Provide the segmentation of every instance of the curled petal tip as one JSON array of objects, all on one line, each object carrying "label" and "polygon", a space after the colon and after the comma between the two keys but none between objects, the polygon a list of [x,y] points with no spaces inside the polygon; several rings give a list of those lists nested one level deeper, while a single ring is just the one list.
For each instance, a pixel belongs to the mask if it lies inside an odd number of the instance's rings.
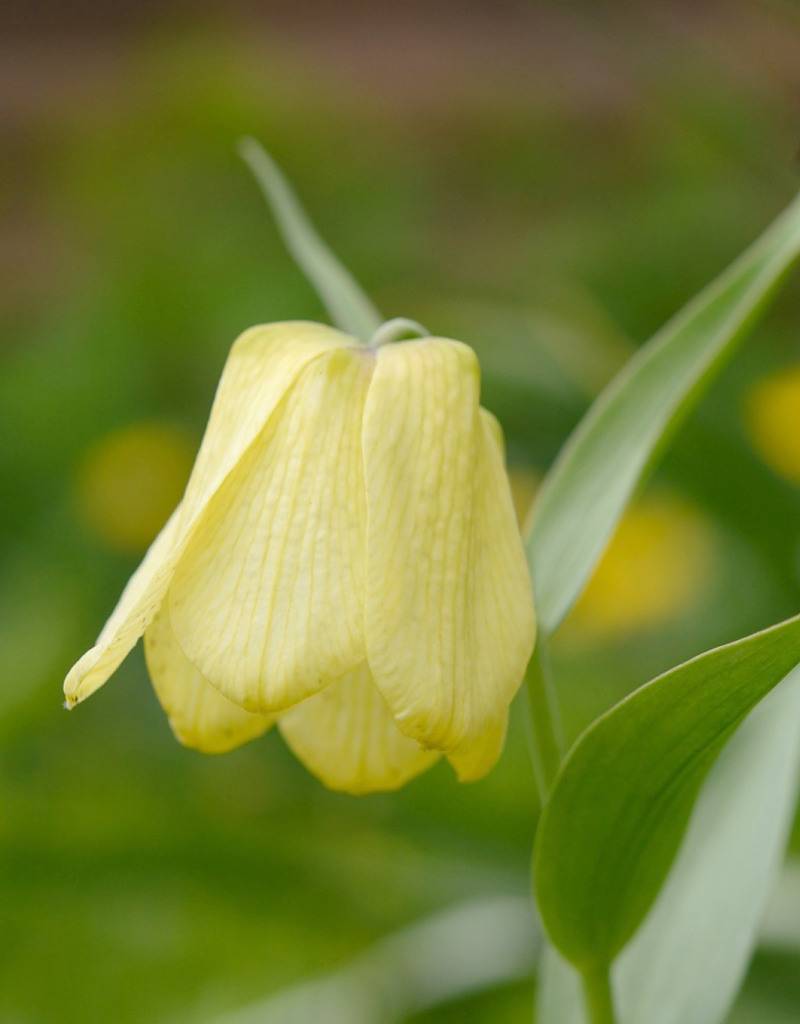
[{"label": "curled petal tip", "polygon": [[68,708],[72,708],[88,695],[84,691],[84,682],[99,659],[99,653],[96,646],[89,650],[75,663],[66,676],[63,687],[65,699],[65,704]]}]

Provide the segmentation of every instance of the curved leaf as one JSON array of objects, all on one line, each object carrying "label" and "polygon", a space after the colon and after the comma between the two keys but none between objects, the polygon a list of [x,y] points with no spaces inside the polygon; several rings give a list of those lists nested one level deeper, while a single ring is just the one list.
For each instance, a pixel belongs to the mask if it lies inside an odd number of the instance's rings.
[{"label": "curved leaf", "polygon": [[351,274],[342,264],[321,238],[312,224],[289,183],[274,160],[254,138],[243,138],[239,145],[240,154],[252,171],[275,217],[288,250],[325,305],[335,325],[363,341],[368,341],[381,324],[382,319],[378,311]]},{"label": "curved leaf", "polygon": [[528,551],[535,587],[540,625],[547,633],[555,630],[583,588],[634,491],[672,429],[694,405],[734,347],[757,318],[800,253],[800,196],[732,266],[693,300],[638,353],[596,401],[571,438],[547,478],[537,502]]},{"label": "curved leaf", "polygon": [[706,653],[666,673],[639,689],[594,723],[576,743],[563,766],[539,826],[535,856],[535,878],[539,908],[548,933],[563,955],[581,969],[611,962],[635,932],[656,897],[678,849],[703,780],[723,746],[750,710],[785,677],[800,659],[800,615],[764,631]]},{"label": "curved leaf", "polygon": [[[765,907],[778,871],[794,812],[800,763],[800,670],[796,670],[748,718],[714,764],[695,807],[686,838],[658,898],[642,926],[620,956],[613,971],[621,1024],[717,1024],[724,1019],[738,990],[757,939]],[[584,1024],[579,975],[550,947],[547,951],[540,977],[537,1021],[541,1024]]]}]

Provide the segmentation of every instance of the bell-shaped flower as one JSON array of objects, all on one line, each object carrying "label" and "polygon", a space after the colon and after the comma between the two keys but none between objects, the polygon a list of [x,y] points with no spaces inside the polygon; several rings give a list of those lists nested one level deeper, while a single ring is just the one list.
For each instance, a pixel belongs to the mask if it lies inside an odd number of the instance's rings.
[{"label": "bell-shaped flower", "polygon": [[67,701],[72,706],[101,687],[144,634],[146,662],[156,691],[179,741],[205,752],[222,752],[258,736],[276,721],[289,745],[313,773],[333,788],[354,792],[397,788],[445,753],[463,781],[480,777],[494,764],[502,747],[508,710],[532,651],[535,629],[530,580],[509,490],[499,425],[479,404],[479,368],[472,350],[457,341],[427,338],[370,349],[334,329],[308,322],[252,327],[236,341],[227,363],[185,496],[131,579],[96,643],[75,665],[64,682]]}]

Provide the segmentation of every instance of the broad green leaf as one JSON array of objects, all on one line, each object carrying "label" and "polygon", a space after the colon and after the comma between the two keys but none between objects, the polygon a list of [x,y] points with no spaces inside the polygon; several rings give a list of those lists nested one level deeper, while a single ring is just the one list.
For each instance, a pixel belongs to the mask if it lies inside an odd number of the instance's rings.
[{"label": "broad green leaf", "polygon": [[[798,770],[800,766],[800,670],[796,670],[748,718],[714,764],[694,810],[687,835],[666,882],[640,930],[621,954],[614,968],[614,984],[619,1005],[620,1024],[717,1024],[724,1019],[745,973],[783,853],[796,802]],[[549,947],[540,976],[537,1021],[541,1024],[585,1024],[579,978],[573,968]],[[762,938],[773,942],[785,925],[766,922]]]},{"label": "broad green leaf", "polygon": [[[788,860],[771,895],[767,906],[759,939],[759,945],[772,952],[785,953],[796,955],[800,954],[800,860],[792,855]],[[800,729],[800,713],[795,718]]]},{"label": "broad green leaf", "polygon": [[254,174],[275,217],[287,247],[297,263],[324,303],[335,325],[344,331],[364,341],[368,341],[383,322],[380,314],[352,276],[319,236],[279,167],[259,143],[250,137],[240,142],[240,153]]},{"label": "broad green leaf", "polygon": [[705,654],[667,672],[636,691],[591,725],[575,744],[562,767],[539,826],[535,855],[535,881],[540,913],[552,941],[566,958],[582,970],[609,964],[631,938],[658,894],[681,842],[702,782],[727,740],[753,707],[781,681],[800,660],[800,616]]},{"label": "broad green leaf", "polygon": [[680,418],[691,409],[735,345],[755,321],[800,253],[800,200],[799,196],[756,243],[670,322],[643,348],[600,396],[573,435],[546,480],[537,503],[528,550],[533,575],[540,625],[549,633],[558,626],[587,581],[637,485]]}]

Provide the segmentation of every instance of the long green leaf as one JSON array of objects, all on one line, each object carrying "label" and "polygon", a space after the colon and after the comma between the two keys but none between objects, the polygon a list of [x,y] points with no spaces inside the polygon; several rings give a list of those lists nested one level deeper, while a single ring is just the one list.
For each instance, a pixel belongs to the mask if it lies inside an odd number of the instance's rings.
[{"label": "long green leaf", "polygon": [[[621,1024],[717,1024],[724,1020],[742,980],[756,942],[768,898],[775,882],[795,808],[800,757],[800,670],[796,670],[748,718],[716,761],[698,799],[685,841],[652,910],[615,965],[614,980]],[[578,974],[552,948],[548,948],[540,978],[537,1021],[541,1024],[585,1024]]]},{"label": "long green leaf", "polygon": [[594,404],[566,446],[546,480],[537,503],[528,549],[536,593],[540,625],[549,633],[558,626],[587,581],[635,489],[678,420],[690,410],[736,344],[754,322],[800,252],[800,196],[752,247],[666,326],[637,354]]},{"label": "long green leaf", "polygon": [[550,937],[562,954],[582,971],[610,964],[634,933],[655,899],[678,849],[703,780],[727,740],[753,707],[781,681],[800,660],[800,615],[764,631],[706,653],[662,675],[635,692],[591,725],[568,754],[539,825],[535,855],[535,879],[539,910]]},{"label": "long green leaf", "polygon": [[353,277],[323,241],[311,223],[287,180],[275,162],[259,143],[250,137],[240,142],[240,152],[255,176],[272,210],[283,236],[286,246],[324,303],[335,325],[363,341],[368,341],[383,322],[380,314]]}]

